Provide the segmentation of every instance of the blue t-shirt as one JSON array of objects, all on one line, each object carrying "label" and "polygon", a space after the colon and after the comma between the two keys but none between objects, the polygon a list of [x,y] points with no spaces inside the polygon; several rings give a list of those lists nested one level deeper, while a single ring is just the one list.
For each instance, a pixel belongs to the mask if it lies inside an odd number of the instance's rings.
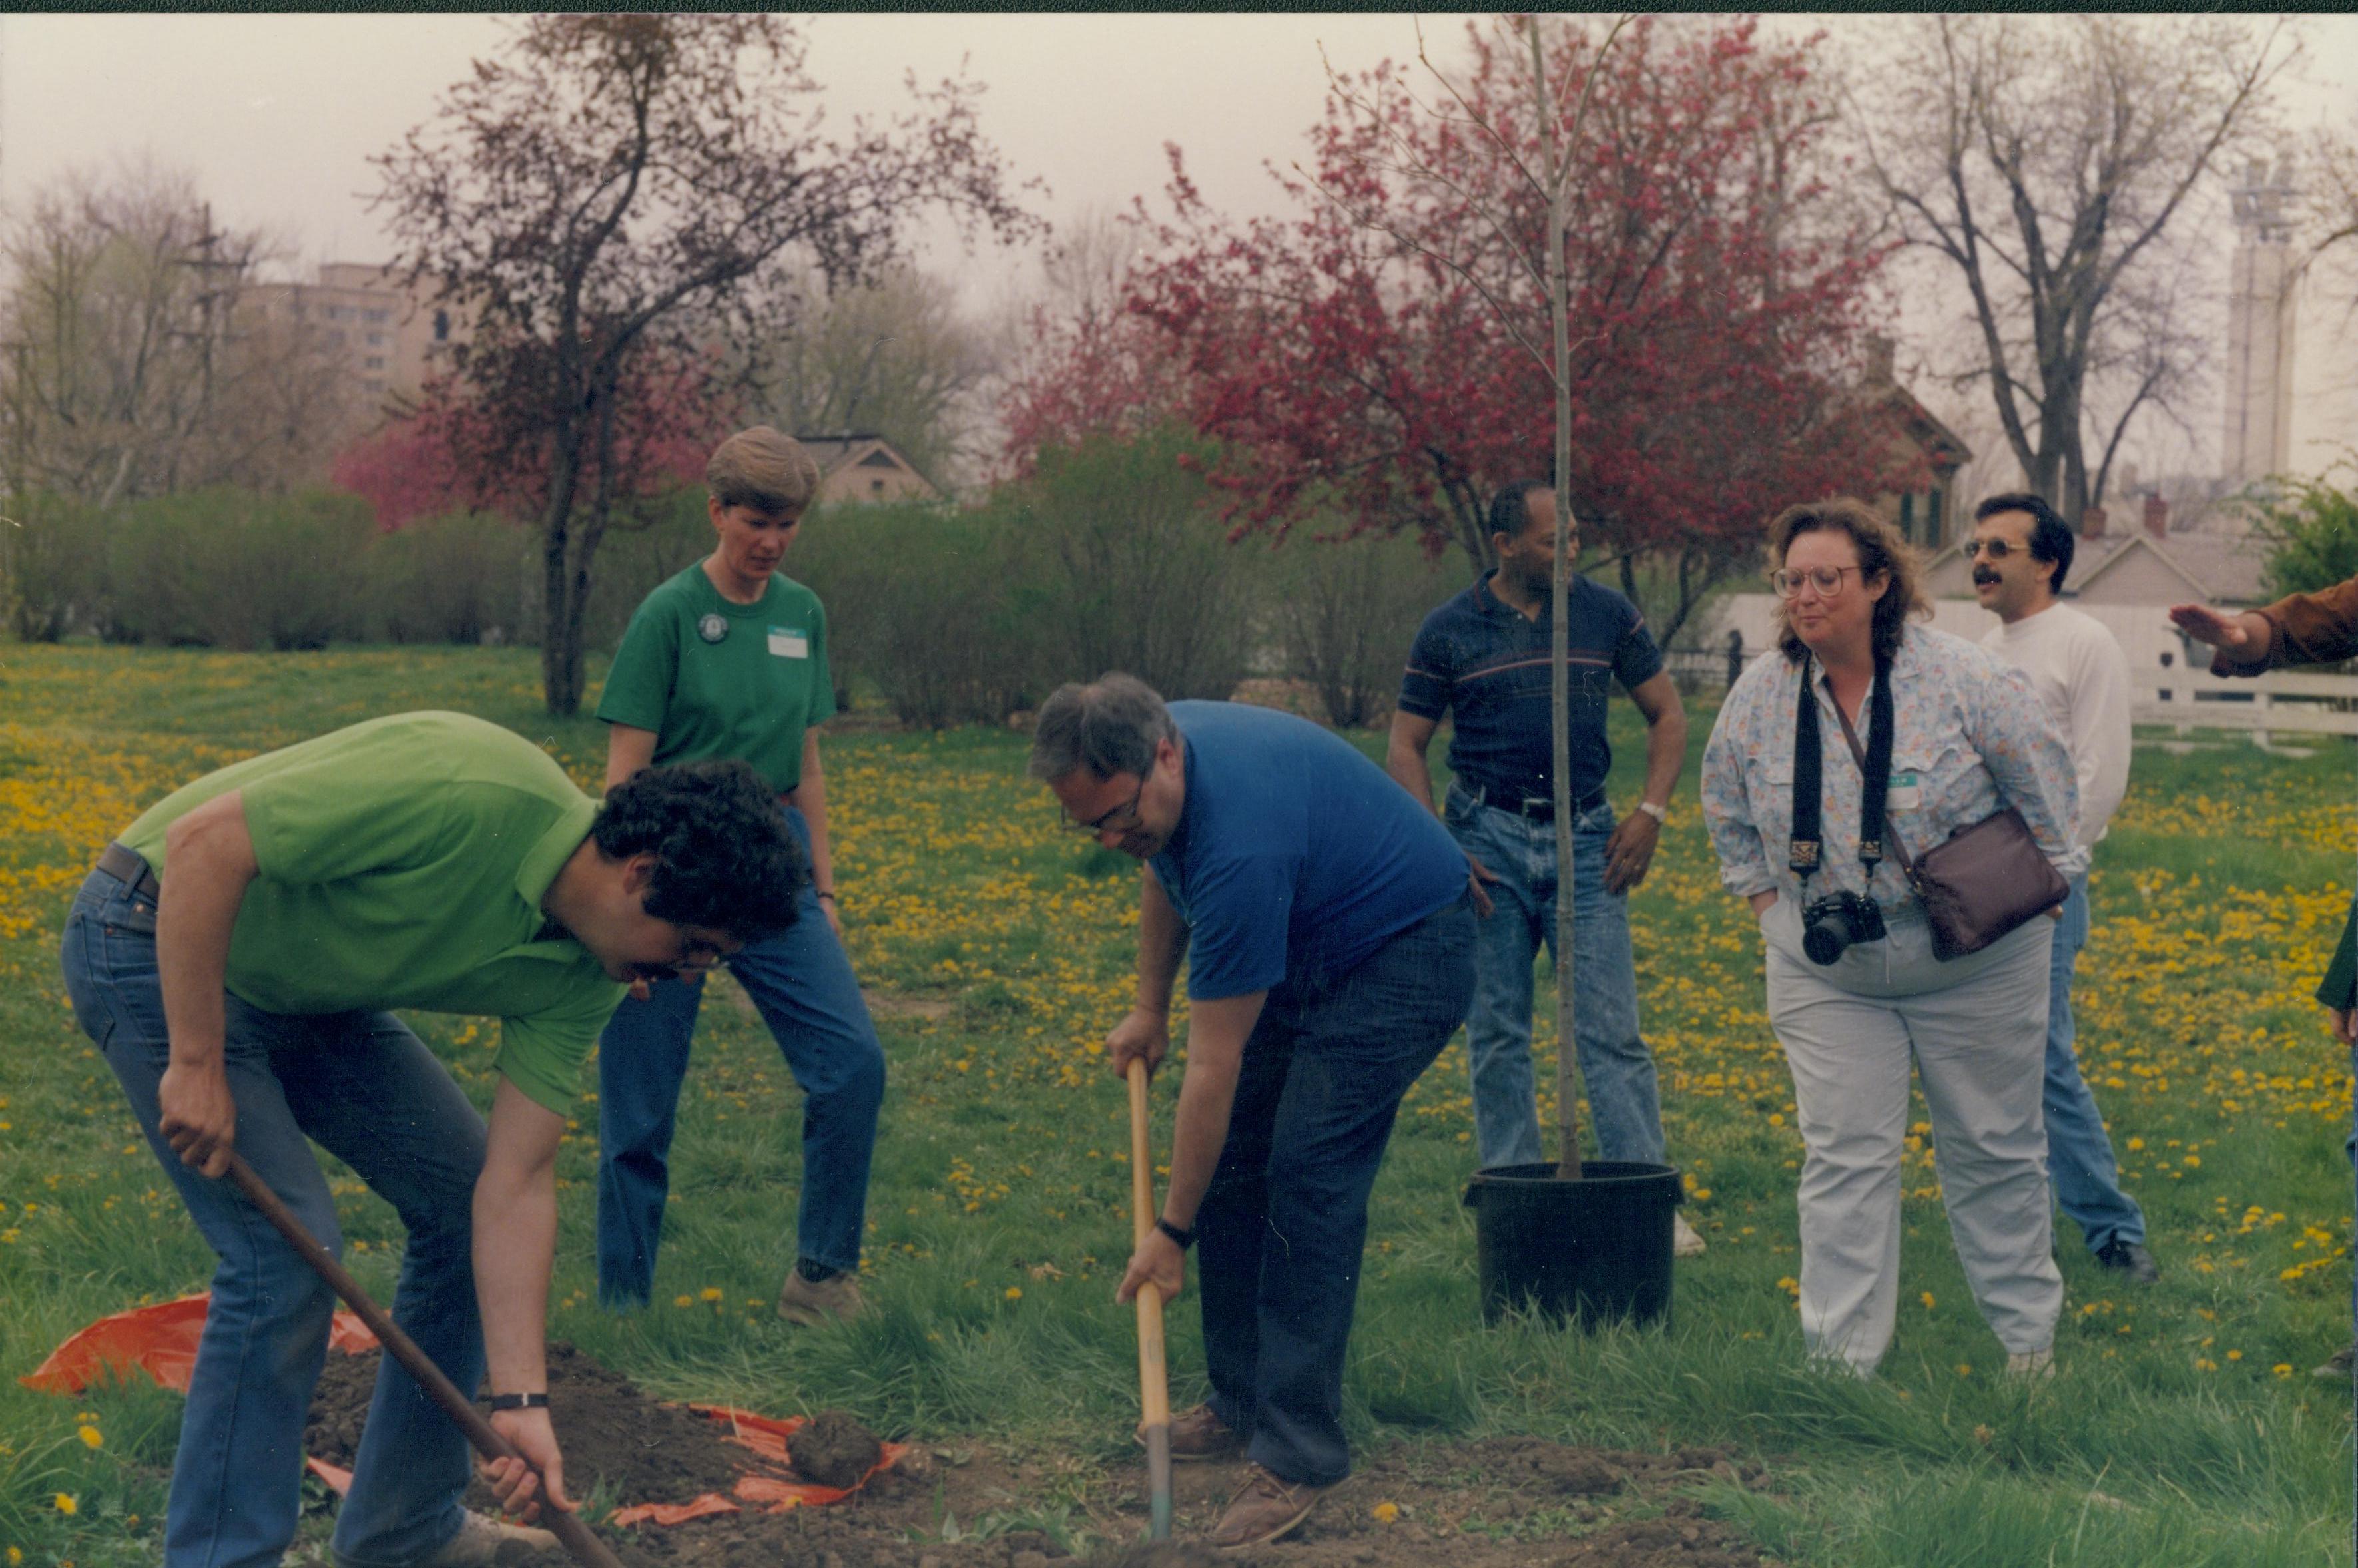
[{"label": "blue t-shirt", "polygon": [[1466,859],[1445,829],[1378,766],[1339,736],[1288,713],[1226,702],[1178,701],[1169,709],[1184,741],[1184,805],[1174,837],[1149,864],[1190,932],[1189,997],[1202,1001],[1347,973],[1384,944],[1466,892]]},{"label": "blue t-shirt", "polygon": [[[1543,601],[1537,618],[1529,619],[1494,595],[1486,578],[1435,609],[1423,622],[1411,652],[1398,706],[1404,712],[1437,721],[1454,708],[1455,730],[1448,755],[1452,773],[1495,802],[1552,795],[1552,605]],[[1664,661],[1636,605],[1621,593],[1575,575],[1567,586],[1571,797],[1576,803],[1603,787],[1611,763],[1606,731],[1607,675],[1629,689],[1659,674]]]}]

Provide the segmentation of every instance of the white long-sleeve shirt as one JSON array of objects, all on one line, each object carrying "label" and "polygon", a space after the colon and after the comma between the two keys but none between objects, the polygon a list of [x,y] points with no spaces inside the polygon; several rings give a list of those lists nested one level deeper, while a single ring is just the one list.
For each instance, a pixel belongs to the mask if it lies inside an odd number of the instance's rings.
[{"label": "white long-sleeve shirt", "polygon": [[2110,818],[2125,796],[2131,757],[2131,683],[2126,659],[2115,636],[2103,623],[2068,605],[2059,603],[2009,624],[2001,624],[1984,636],[1982,644],[2024,672],[2071,753],[2078,783],[2079,812],[2076,835],[2079,844],[2092,848],[2106,832]]}]

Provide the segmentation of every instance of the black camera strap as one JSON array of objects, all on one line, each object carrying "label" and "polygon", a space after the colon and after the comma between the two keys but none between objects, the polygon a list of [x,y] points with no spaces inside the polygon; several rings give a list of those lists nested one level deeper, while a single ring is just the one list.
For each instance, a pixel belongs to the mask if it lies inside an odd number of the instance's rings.
[{"label": "black camera strap", "polygon": [[[1820,866],[1823,857],[1823,785],[1821,727],[1814,693],[1814,660],[1804,654],[1796,717],[1790,866],[1803,881]],[[1859,858],[1870,876],[1881,858],[1896,722],[1887,661],[1877,659],[1869,707],[1870,732],[1863,765],[1862,815]]]}]

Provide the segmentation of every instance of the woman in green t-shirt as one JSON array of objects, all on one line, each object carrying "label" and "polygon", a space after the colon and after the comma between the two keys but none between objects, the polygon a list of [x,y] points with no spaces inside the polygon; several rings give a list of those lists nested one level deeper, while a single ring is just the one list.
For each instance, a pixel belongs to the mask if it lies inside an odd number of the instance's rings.
[{"label": "woman in green t-shirt", "polygon": [[[856,1314],[862,1304],[856,1280],[869,1175],[885,1074],[883,1054],[840,938],[817,729],[835,711],[825,614],[816,594],[775,571],[818,487],[817,465],[796,441],[763,426],[725,440],[708,463],[708,508],[718,539],[712,554],[657,587],[632,617],[597,708],[610,729],[608,788],[653,764],[722,756],[750,762],[778,791],[814,872],[787,930],[737,953],[729,966],[766,1022],[806,1098],[797,1260],[781,1287],[780,1314],[804,1325]],[[601,1303],[620,1311],[648,1302],[667,1192],[667,1154],[703,986],[700,976],[654,982],[622,1003],[600,1040],[599,1284]]]}]

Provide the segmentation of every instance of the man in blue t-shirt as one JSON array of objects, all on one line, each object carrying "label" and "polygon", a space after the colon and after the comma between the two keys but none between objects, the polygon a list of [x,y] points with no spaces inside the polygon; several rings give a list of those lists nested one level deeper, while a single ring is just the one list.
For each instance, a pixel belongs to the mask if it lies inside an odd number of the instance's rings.
[{"label": "man in blue t-shirt", "polygon": [[1143,861],[1137,1003],[1107,1040],[1117,1075],[1137,1057],[1152,1069],[1167,1052],[1170,996],[1182,955],[1189,955],[1189,1044],[1161,1218],[1130,1260],[1118,1299],[1152,1282],[1169,1301],[1184,1285],[1184,1249],[1199,1235],[1209,1402],[1172,1420],[1173,1458],[1206,1461],[1245,1451],[1252,1465],[1211,1539],[1221,1549],[1267,1542],[1291,1530],[1350,1468],[1341,1421],[1342,1378],[1372,1187],[1401,1098],[1464,1019],[1472,994],[1474,931],[1464,857],[1444,830],[1343,739],[1291,714],[1219,702],[1164,703],[1135,677],[1111,674],[1088,686],[1064,686],[1041,708],[1030,764],[1077,830]]},{"label": "man in blue t-shirt", "polygon": [[[1467,1024],[1477,1162],[1485,1170],[1544,1162],[1531,1056],[1533,959],[1542,940],[1552,956],[1558,928],[1552,719],[1554,493],[1537,481],[1503,486],[1489,509],[1498,569],[1431,612],[1411,651],[1388,748],[1387,769],[1420,805],[1433,806],[1426,751],[1443,715],[1455,714],[1449,758],[1454,778],[1444,819],[1471,866],[1477,914],[1476,992]],[[1637,607],[1625,596],[1574,574],[1568,587],[1571,798],[1574,811],[1575,1046],[1603,1159],[1660,1163],[1665,1153],[1654,1061],[1640,1033],[1627,895],[1646,875],[1685,755],[1686,721],[1682,702]],[[1617,824],[1606,796],[1608,677],[1621,684],[1648,722],[1648,774],[1637,813]],[[1701,1253],[1703,1240],[1681,1217],[1675,1226],[1679,1255]]]}]

